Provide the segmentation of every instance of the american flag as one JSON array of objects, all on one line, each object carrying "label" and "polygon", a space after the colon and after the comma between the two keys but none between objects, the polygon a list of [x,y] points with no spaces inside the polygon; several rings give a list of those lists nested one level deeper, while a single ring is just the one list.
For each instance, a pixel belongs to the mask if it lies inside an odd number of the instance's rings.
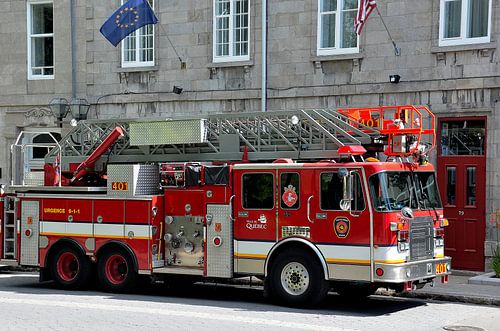
[{"label": "american flag", "polygon": [[364,24],[373,10],[376,8],[376,1],[374,0],[360,0],[360,2],[358,12],[354,22],[355,29],[357,34],[360,35]]}]

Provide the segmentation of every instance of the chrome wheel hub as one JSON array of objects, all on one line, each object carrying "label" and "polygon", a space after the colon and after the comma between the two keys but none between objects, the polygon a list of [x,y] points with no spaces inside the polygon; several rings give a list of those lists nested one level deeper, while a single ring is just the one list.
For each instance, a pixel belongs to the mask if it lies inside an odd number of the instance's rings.
[{"label": "chrome wheel hub", "polygon": [[288,294],[295,295],[300,295],[304,293],[308,289],[310,280],[308,271],[301,263],[297,262],[289,262],[283,269],[281,273],[281,283],[282,287]]}]

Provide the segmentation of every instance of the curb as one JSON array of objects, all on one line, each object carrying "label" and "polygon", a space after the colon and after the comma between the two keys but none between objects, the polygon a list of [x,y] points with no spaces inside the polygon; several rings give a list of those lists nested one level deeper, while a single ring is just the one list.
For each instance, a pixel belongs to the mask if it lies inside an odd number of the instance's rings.
[{"label": "curb", "polygon": [[414,292],[410,292],[395,294],[393,296],[410,298],[429,299],[440,301],[457,302],[476,304],[483,305],[487,305],[500,306],[500,298],[482,297],[476,296],[462,295],[454,294],[438,293],[420,292],[416,291]]},{"label": "curb", "polygon": [[487,285],[500,286],[500,278],[494,278],[492,277],[496,274],[494,272],[490,272],[490,273],[483,274],[470,278],[468,281],[469,284],[483,285]]}]

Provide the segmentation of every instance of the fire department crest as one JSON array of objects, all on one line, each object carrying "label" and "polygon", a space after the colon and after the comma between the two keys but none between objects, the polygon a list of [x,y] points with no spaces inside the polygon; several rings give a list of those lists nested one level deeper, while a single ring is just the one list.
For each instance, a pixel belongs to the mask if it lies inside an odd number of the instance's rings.
[{"label": "fire department crest", "polygon": [[288,186],[284,188],[284,192],[282,196],[282,199],[284,203],[287,207],[291,207],[294,206],[298,199],[298,196],[296,192],[296,188],[291,185],[288,185]]},{"label": "fire department crest", "polygon": [[350,227],[350,223],[349,219],[343,217],[339,217],[334,220],[334,226],[335,232],[338,238],[344,238],[348,235]]}]

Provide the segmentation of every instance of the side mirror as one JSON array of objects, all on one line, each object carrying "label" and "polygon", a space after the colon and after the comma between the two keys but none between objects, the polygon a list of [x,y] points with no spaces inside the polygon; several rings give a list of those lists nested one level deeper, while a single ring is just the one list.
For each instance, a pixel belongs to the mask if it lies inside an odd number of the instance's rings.
[{"label": "side mirror", "polygon": [[341,168],[338,172],[338,176],[342,179],[343,193],[343,197],[340,202],[340,208],[344,211],[348,211],[351,209],[351,205],[353,193],[352,190],[353,190],[352,179],[353,177],[351,172],[350,172],[345,168]]}]

